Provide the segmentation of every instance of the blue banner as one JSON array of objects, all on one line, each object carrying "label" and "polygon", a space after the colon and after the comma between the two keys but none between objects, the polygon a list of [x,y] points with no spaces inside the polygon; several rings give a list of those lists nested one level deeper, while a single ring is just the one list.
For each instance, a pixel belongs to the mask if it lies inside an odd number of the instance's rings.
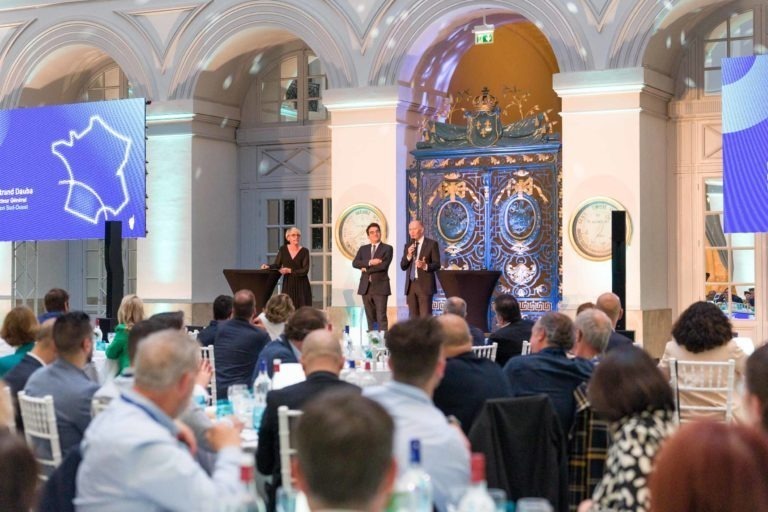
[{"label": "blue banner", "polygon": [[745,233],[768,232],[768,145],[768,102],[765,97],[768,92],[768,55],[761,55],[722,59],[723,184],[724,190],[724,231],[728,233]]},{"label": "blue banner", "polygon": [[121,220],[124,238],[145,237],[146,176],[145,171],[145,99],[129,99],[0,111],[0,241],[87,239],[103,238],[105,220]]}]

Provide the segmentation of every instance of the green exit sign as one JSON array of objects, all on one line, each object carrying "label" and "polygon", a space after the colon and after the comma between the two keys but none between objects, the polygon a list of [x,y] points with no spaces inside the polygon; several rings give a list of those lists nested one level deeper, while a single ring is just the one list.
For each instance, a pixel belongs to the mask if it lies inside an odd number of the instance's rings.
[{"label": "green exit sign", "polygon": [[475,45],[492,44],[494,41],[494,35],[493,31],[475,31]]}]

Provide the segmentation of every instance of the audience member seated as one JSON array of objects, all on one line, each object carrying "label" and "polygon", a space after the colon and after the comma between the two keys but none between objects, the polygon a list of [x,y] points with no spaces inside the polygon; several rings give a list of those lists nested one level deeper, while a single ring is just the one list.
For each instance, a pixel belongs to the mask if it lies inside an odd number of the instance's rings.
[{"label": "audience member seated", "polygon": [[573,347],[572,354],[577,357],[588,360],[594,363],[598,363],[607,349],[610,336],[613,331],[612,323],[606,314],[599,310],[594,308],[587,309],[578,314],[574,322],[575,330],[575,342]]},{"label": "audience member seated", "polygon": [[36,499],[36,491],[38,480],[38,469],[36,460],[23,438],[3,428],[0,432],[0,510],[4,512],[28,512],[33,509]]},{"label": "audience member seated", "polygon": [[19,306],[14,308],[5,316],[0,333],[0,337],[4,339],[10,346],[14,348],[14,353],[0,358],[0,379],[17,365],[34,346],[34,342],[39,326],[37,319],[31,309],[26,306]]},{"label": "audience member seated", "polygon": [[567,352],[574,346],[574,325],[570,318],[563,313],[551,312],[540,317],[533,327],[530,341],[532,354],[524,357],[516,357],[509,360],[503,370],[509,381],[512,396],[528,396],[540,394],[547,394],[552,401],[553,407],[559,419],[564,434],[570,431],[575,409],[573,392],[580,384],[589,380],[593,367],[592,362],[579,358],[569,358]]},{"label": "audience member seated", "polygon": [[179,310],[180,311],[170,311],[157,313],[151,316],[150,319],[159,323],[166,329],[174,329],[185,333],[187,332],[185,327],[184,312]]},{"label": "audience member seated", "polygon": [[576,314],[577,316],[584,311],[588,309],[591,309],[596,308],[595,304],[591,302],[584,302],[577,307]]},{"label": "audience member seated", "polygon": [[653,512],[739,512],[768,510],[768,439],[762,432],[740,425],[729,425],[713,422],[702,422],[683,425],[678,432],[665,442],[658,454],[650,478],[649,485]]},{"label": "audience member seated", "polygon": [[458,315],[447,313],[437,317],[443,331],[443,346],[446,362],[443,378],[435,390],[433,398],[436,407],[447,416],[453,416],[458,419],[464,432],[468,433],[477,416],[486,400],[493,398],[504,398],[510,396],[509,384],[500,367],[489,359],[475,356],[472,350],[473,343],[466,321]]},{"label": "audience member seated", "polygon": [[339,342],[330,331],[322,329],[310,332],[304,340],[301,358],[301,363],[307,378],[305,381],[269,393],[258,437],[259,441],[256,455],[257,469],[263,474],[272,476],[272,483],[267,485],[268,510],[275,510],[275,490],[282,485],[280,470],[278,424],[278,408],[284,405],[291,409],[300,409],[320,394],[328,390],[348,390],[359,395],[360,389],[353,385],[339,379],[339,374],[344,364],[344,359]]},{"label": "audience member seated", "polygon": [[252,292],[248,290],[240,290],[235,295],[233,301],[233,315],[232,319],[222,324],[218,329],[214,345],[215,351],[215,366],[217,390],[217,398],[224,399],[228,397],[228,387],[235,384],[252,385],[253,381],[252,377],[256,363],[262,350],[270,340],[268,335],[262,330],[253,325],[255,313],[255,298]]},{"label": "audience member seated", "polygon": [[141,299],[135,295],[130,294],[125,296],[122,300],[118,310],[118,324],[115,329],[115,335],[113,341],[107,346],[106,353],[107,358],[118,361],[118,374],[122,373],[130,364],[127,348],[129,333],[134,324],[144,320],[144,314],[143,303]]},{"label": "audience member seated", "polygon": [[282,293],[275,295],[269,299],[264,309],[257,318],[257,325],[261,325],[267,332],[271,340],[277,339],[284,331],[286,323],[296,310],[291,299],[287,294]]},{"label": "audience member seated", "polygon": [[214,343],[219,324],[226,321],[232,317],[233,299],[230,295],[218,295],[213,303],[213,319],[203,330],[198,333],[197,340],[202,346],[214,345]]},{"label": "audience member seated", "polygon": [[17,395],[19,391],[23,390],[30,376],[38,369],[52,363],[57,358],[57,352],[53,338],[53,325],[55,322],[55,318],[49,318],[43,322],[36,336],[36,341],[33,349],[25,355],[23,359],[10,371],[5,375],[4,379],[10,389],[16,413],[15,423],[18,431],[23,433],[23,428]]},{"label": "audience member seated", "polygon": [[281,363],[299,363],[301,358],[303,341],[308,334],[315,330],[328,328],[328,321],[324,312],[308,306],[302,306],[286,322],[284,333],[274,340],[268,343],[259,356],[258,363],[251,374],[250,385],[256,379],[262,361],[266,363],[268,373],[271,379],[273,375],[273,363],[275,359],[280,359]]},{"label": "audience member seated", "polygon": [[[89,316],[80,310],[63,314],[56,319],[53,328],[54,343],[59,357],[51,364],[35,372],[30,376],[24,389],[26,394],[33,397],[43,397],[49,395],[53,397],[58,432],[63,456],[73,447],[78,446],[91,419],[91,400],[99,385],[88,378],[83,369],[91,358],[93,347],[92,329]],[[38,447],[44,453],[51,448],[47,445],[42,445]]]},{"label": "audience member seated", "polygon": [[600,295],[597,300],[595,307],[603,312],[610,318],[612,325],[612,332],[608,344],[607,351],[624,346],[633,346],[633,340],[615,331],[616,326],[618,322],[624,315],[620,298],[614,293],[607,292]]},{"label": "audience member seated", "polygon": [[[674,406],[672,391],[667,381],[646,352],[636,347],[629,347],[608,353],[596,368],[588,387],[588,398],[595,411],[611,423],[612,440],[608,451],[603,478],[595,490],[591,501],[584,501],[578,511],[600,512],[608,510],[645,512],[649,510],[649,497],[647,481],[657,451],[667,436],[671,434],[674,428],[673,414]],[[678,481],[678,485],[688,485],[687,481]]]},{"label": "audience member seated", "polygon": [[496,362],[499,366],[503,367],[509,359],[522,353],[522,341],[530,340],[534,323],[526,319],[522,319],[519,304],[513,295],[503,294],[497,297],[494,304],[498,329],[490,334],[488,340],[489,345],[495,342],[498,344]]},{"label": "audience member seated", "polygon": [[746,389],[744,402],[749,423],[757,428],[761,428],[768,433],[768,345],[763,345],[754,352],[748,359],[746,363]]},{"label": "audience member seated", "polygon": [[[747,356],[732,338],[733,327],[727,316],[714,304],[701,301],[692,304],[681,314],[673,326],[672,333],[674,340],[667,343],[659,366],[668,379],[670,374],[669,360],[673,358],[682,361],[713,362],[724,362],[734,358],[737,386],[743,377]],[[680,400],[681,404],[711,406],[723,406],[727,399],[726,393],[701,392],[681,392]],[[723,419],[722,413],[701,411],[684,411],[682,419]],[[691,384],[696,375],[680,375],[680,384]],[[734,413],[738,415],[744,414],[735,402]]]},{"label": "audience member seated", "polygon": [[44,297],[44,305],[45,313],[38,316],[38,322],[42,324],[46,320],[60,316],[60,315],[69,311],[69,294],[64,290],[60,288],[53,288],[46,293]]},{"label": "audience member seated", "polygon": [[[600,482],[603,475],[608,444],[608,423],[596,417],[587,397],[587,382],[579,385],[574,391],[575,410],[573,423],[568,437],[569,503],[572,510],[576,510],[581,502],[591,497],[595,488]],[[598,364],[605,352],[612,329],[611,321],[602,311],[592,308],[583,308],[575,320],[576,337],[572,353],[576,356]]]},{"label": "audience member seated", "polygon": [[308,405],[296,425],[297,462],[295,466],[298,488],[306,494],[310,510],[314,512],[336,510],[378,512],[385,510],[392,490],[397,469],[392,456],[394,424],[386,411],[377,403],[355,394],[333,392],[324,395]]},{"label": "audience member seated", "polygon": [[[446,301],[444,307],[443,314],[454,314],[466,320],[467,310],[467,304],[465,300],[459,297],[449,297]],[[473,346],[482,346],[486,344],[485,333],[480,329],[470,325],[469,329],[471,336]]]},{"label": "audience member seated", "polygon": [[218,510],[220,504],[232,498],[239,490],[240,439],[238,431],[225,423],[216,424],[207,431],[210,446],[218,452],[213,473],[210,478],[192,456],[193,447],[183,446],[179,441],[194,445],[193,438],[178,427],[174,420],[189,405],[200,363],[199,345],[185,334],[168,330],[153,334],[139,343],[136,357],[134,386],[95,418],[88,430],[81,448],[83,457],[77,476],[77,497],[74,504],[79,512],[99,512],[118,508],[122,512],[144,512],[150,510]]},{"label": "audience member seated", "polygon": [[394,455],[397,461],[398,473],[402,474],[409,465],[410,440],[417,439],[421,441],[423,469],[430,475],[433,483],[435,504],[438,512],[447,512],[449,504],[455,506],[469,482],[469,458],[468,441],[459,428],[450,424],[441,411],[433,405],[432,396],[443,375],[445,364],[442,346],[443,331],[435,318],[427,317],[398,323],[391,327],[386,336],[386,344],[390,354],[389,364],[392,370],[392,381],[384,385],[364,389],[364,395],[380,403],[392,417],[395,423]]}]

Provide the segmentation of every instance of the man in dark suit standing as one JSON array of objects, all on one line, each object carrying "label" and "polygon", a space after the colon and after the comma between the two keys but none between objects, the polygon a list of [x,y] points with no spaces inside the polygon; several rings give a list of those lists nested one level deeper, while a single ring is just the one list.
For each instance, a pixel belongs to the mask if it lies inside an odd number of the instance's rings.
[{"label": "man in dark suit standing", "polygon": [[240,290],[235,294],[233,302],[233,318],[224,323],[218,328],[214,344],[217,397],[221,399],[228,398],[228,386],[236,384],[252,385],[251,379],[257,359],[262,350],[270,341],[269,335],[265,331],[254,326],[252,322],[255,318],[255,296],[250,290]]},{"label": "man in dark suit standing", "polygon": [[358,289],[358,293],[362,298],[367,320],[368,329],[372,331],[376,322],[380,330],[386,331],[388,327],[387,312],[387,305],[388,297],[391,293],[388,269],[393,257],[393,247],[381,241],[381,229],[378,223],[372,223],[367,226],[366,231],[370,243],[360,247],[352,263],[353,267],[362,270]]},{"label": "man in dark suit standing", "polygon": [[281,484],[280,473],[278,408],[284,405],[291,409],[298,409],[326,390],[351,390],[359,393],[360,389],[353,385],[339,379],[339,374],[344,363],[340,345],[331,332],[326,330],[314,330],[305,337],[301,358],[301,363],[307,377],[306,381],[268,393],[266,407],[259,430],[259,440],[256,455],[257,469],[263,474],[273,476],[272,484],[268,488],[268,510],[275,510],[275,491]]},{"label": "man in dark suit standing", "polygon": [[404,248],[400,266],[407,274],[405,292],[409,309],[409,318],[427,317],[432,315],[432,298],[436,290],[435,271],[440,270],[440,262],[439,247],[437,241],[424,237],[424,227],[421,221],[414,220],[410,222],[408,230],[411,240]]}]

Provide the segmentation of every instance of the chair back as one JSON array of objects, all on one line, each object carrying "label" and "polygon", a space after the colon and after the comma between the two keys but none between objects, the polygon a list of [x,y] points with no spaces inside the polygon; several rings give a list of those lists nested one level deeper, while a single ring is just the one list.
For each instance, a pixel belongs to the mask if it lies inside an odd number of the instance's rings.
[{"label": "chair back", "polygon": [[[27,396],[23,391],[19,391],[18,397],[25,437],[28,443],[33,450],[43,473],[40,478],[47,479],[43,475],[49,473],[61,463],[62,458],[60,440],[56,420],[53,397],[49,395],[39,398]],[[37,449],[36,444],[40,441],[50,444],[50,451]],[[50,453],[50,458],[46,457]]]},{"label": "chair back", "polygon": [[676,418],[678,423],[704,418],[713,419],[730,423],[733,418],[733,409],[735,398],[735,360],[730,359],[726,362],[711,362],[683,361],[672,358],[669,362],[670,366],[670,382],[675,400]]},{"label": "chair back", "polygon": [[523,340],[522,345],[521,355],[530,355],[531,351],[531,345],[529,341],[527,340]]},{"label": "chair back", "polygon": [[491,361],[495,361],[498,347],[498,343],[494,341],[491,345],[475,346],[472,347],[472,352],[478,357],[482,357],[490,359]]},{"label": "chair back", "polygon": [[100,397],[93,397],[91,401],[91,413],[93,419],[100,413],[104,411],[110,404],[112,399],[110,397],[102,396]]},{"label": "chair back", "polygon": [[296,449],[291,447],[291,426],[290,419],[299,417],[304,413],[300,410],[294,410],[290,409],[286,406],[279,406],[278,411],[279,442],[282,485],[286,490],[293,490],[293,485],[291,467],[291,457],[297,453]]},{"label": "chair back", "polygon": [[210,381],[206,389],[208,392],[208,405],[217,405],[217,397],[216,374],[215,361],[214,346],[211,345],[200,347],[201,353],[201,359],[209,361],[212,373]]}]

